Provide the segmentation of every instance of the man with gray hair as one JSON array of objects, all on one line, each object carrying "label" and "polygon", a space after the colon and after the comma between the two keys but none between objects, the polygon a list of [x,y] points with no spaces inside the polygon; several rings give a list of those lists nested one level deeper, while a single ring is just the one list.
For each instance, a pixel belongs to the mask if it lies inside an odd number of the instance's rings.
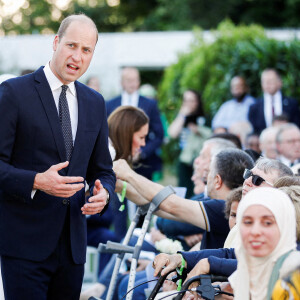
[{"label": "man with gray hair", "polygon": [[276,158],[289,167],[291,167],[296,164],[300,162],[300,130],[296,125],[291,123],[286,124],[281,126],[278,131],[276,137],[276,143],[278,154],[278,158]]},{"label": "man with gray hair", "polygon": [[293,174],[291,169],[279,161],[262,157],[258,159],[253,169],[246,169],[243,176],[245,180],[243,184],[243,193],[242,191],[243,196],[253,189],[259,187],[264,187],[262,186],[268,187],[273,186],[276,180],[284,176],[292,176]]},{"label": "man with gray hair", "polygon": [[[226,149],[215,155],[211,162],[209,173],[207,177],[207,192],[211,200],[201,201],[199,202],[181,198],[175,194],[171,194],[161,203],[159,208],[162,212],[167,213],[166,218],[174,217],[179,220],[193,224],[205,230],[201,244],[201,249],[210,248],[217,248],[222,247],[229,230],[228,222],[225,218],[224,211],[225,202],[224,200],[232,189],[242,185],[243,181],[242,175],[245,168],[252,168],[254,164],[250,156],[241,150],[235,149]],[[114,170],[118,178],[125,180],[146,200],[150,202],[164,187],[159,184],[150,181],[133,171],[126,162],[125,160],[118,160],[114,165]],[[130,195],[128,198],[131,199]]]},{"label": "man with gray hair", "polygon": [[276,159],[277,155],[276,138],[277,133],[279,128],[274,126],[266,128],[265,128],[261,133],[259,137],[259,146],[261,151],[261,155],[270,159]]},{"label": "man with gray hair", "polygon": [[198,157],[194,160],[194,174],[192,178],[195,186],[194,191],[195,195],[199,194],[204,192],[204,188],[207,182],[207,176],[209,171],[209,167],[212,157],[222,150],[230,148],[236,148],[236,145],[232,142],[228,140],[221,138],[216,138],[212,137],[204,142],[203,146],[200,152]]}]

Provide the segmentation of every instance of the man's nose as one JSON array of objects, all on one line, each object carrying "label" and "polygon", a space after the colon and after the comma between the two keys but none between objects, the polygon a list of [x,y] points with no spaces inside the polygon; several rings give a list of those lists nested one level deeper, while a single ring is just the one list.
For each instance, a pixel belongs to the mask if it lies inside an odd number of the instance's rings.
[{"label": "man's nose", "polygon": [[72,57],[74,60],[75,61],[80,61],[81,57],[81,53],[80,49],[75,49],[77,50],[74,50]]}]

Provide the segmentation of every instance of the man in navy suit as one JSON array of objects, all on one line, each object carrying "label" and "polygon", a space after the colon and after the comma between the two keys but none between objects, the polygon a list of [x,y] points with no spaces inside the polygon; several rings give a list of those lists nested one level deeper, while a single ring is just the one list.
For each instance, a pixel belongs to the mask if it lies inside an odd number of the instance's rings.
[{"label": "man in navy suit", "polygon": [[273,120],[274,116],[283,115],[288,117],[289,122],[294,123],[298,126],[300,125],[300,114],[298,104],[296,100],[286,97],[281,93],[282,82],[279,73],[274,69],[266,69],[262,72],[261,79],[261,84],[263,92],[263,97],[259,99],[256,103],[251,106],[250,107],[248,116],[249,120],[253,127],[253,131],[259,135],[263,129],[272,125]]},{"label": "man in navy suit", "polygon": [[[83,15],[72,15],[63,20],[53,43],[53,55],[51,61],[31,74],[8,80],[0,85],[0,250],[5,300],[79,299],[86,253],[86,215],[101,213],[108,202],[110,194],[114,193],[115,176],[112,170],[112,163],[108,148],[108,131],[104,98],[100,94],[76,81],[87,70],[93,55],[98,36],[97,28],[91,19]],[[84,179],[89,183],[92,195],[87,203],[85,203]]]},{"label": "man in navy suit", "polygon": [[161,160],[158,153],[163,140],[164,133],[156,100],[149,99],[140,95],[138,90],[140,86],[140,78],[139,71],[135,68],[127,67],[122,70],[121,82],[123,90],[121,95],[107,102],[107,114],[108,116],[118,107],[122,105],[130,105],[141,108],[148,116],[150,121],[149,126],[149,132],[146,141],[146,146],[142,148],[139,159],[141,166],[135,171],[151,180],[154,171],[161,171]]}]

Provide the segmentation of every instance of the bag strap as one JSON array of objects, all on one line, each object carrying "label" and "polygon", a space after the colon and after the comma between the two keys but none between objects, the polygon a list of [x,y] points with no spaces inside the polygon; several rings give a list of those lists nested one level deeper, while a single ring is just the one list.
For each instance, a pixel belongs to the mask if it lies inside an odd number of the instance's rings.
[{"label": "bag strap", "polygon": [[279,278],[279,273],[282,266],[286,258],[290,255],[293,250],[291,250],[279,257],[274,266],[272,272],[269,282],[268,286],[267,299],[270,300],[271,300],[273,290],[276,283]]}]

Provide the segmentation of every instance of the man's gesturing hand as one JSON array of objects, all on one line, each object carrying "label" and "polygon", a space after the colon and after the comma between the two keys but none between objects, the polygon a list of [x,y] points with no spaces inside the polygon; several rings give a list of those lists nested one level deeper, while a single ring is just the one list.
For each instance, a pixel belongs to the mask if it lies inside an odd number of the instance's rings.
[{"label": "man's gesturing hand", "polygon": [[88,215],[92,215],[101,212],[107,203],[108,196],[108,192],[107,191],[102,185],[99,179],[97,179],[94,186],[93,191],[93,196],[89,198],[88,202],[81,208],[83,214]]},{"label": "man's gesturing hand", "polygon": [[67,198],[72,196],[78,191],[85,187],[83,183],[84,179],[83,177],[67,176],[62,176],[57,173],[62,169],[65,168],[69,165],[68,161],[61,163],[51,166],[49,169],[42,173],[38,173],[35,177],[33,188],[34,189],[40,190],[50,195]]}]

